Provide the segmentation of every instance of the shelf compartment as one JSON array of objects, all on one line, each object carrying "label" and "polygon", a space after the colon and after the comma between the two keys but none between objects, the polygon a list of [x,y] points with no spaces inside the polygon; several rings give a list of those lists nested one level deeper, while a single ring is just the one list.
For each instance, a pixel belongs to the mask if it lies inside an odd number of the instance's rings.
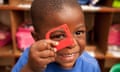
[{"label": "shelf compartment", "polygon": [[25,8],[16,6],[4,5],[0,5],[0,10],[12,10],[25,11],[29,11],[31,9],[29,8]]},{"label": "shelf compartment", "polygon": [[105,58],[108,59],[120,59],[120,57],[117,57],[115,56],[110,53],[106,53]]},{"label": "shelf compartment", "polygon": [[[88,6],[89,9],[82,10],[85,12],[120,12],[120,8],[116,8],[108,7],[99,7],[99,9],[94,10],[92,7],[91,10]],[[28,7],[20,7],[17,5],[14,6],[10,5],[0,5],[0,10],[18,10],[29,11],[30,10],[30,6]]]},{"label": "shelf compartment", "polygon": [[22,55],[22,51],[21,51],[17,49],[16,50],[14,54],[16,58],[18,58]]},{"label": "shelf compartment", "polygon": [[100,52],[101,51],[97,49],[100,49],[98,48],[94,45],[88,45],[85,47],[85,51],[86,51],[91,54],[93,54],[91,56],[95,57],[97,59],[104,59],[105,57],[104,53]]},{"label": "shelf compartment", "polygon": [[1,47],[0,50],[0,57],[14,57],[12,46],[13,45],[6,45],[8,46]]}]

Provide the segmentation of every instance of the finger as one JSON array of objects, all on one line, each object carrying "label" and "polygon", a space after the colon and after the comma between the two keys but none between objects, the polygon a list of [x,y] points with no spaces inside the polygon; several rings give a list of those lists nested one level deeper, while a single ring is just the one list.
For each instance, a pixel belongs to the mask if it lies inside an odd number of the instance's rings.
[{"label": "finger", "polygon": [[38,52],[39,57],[44,58],[51,57],[55,57],[55,52],[50,50],[44,50],[40,52]]},{"label": "finger", "polygon": [[54,46],[58,45],[58,42],[50,40],[39,40],[41,41],[37,41],[32,47],[33,48],[40,51],[47,49],[50,49]]},{"label": "finger", "polygon": [[48,40],[50,39],[46,40],[46,42],[53,46],[55,46],[59,45],[59,42],[58,41]]},{"label": "finger", "polygon": [[33,49],[37,51],[41,51],[47,49],[49,47],[46,41],[44,40],[40,40],[36,42],[31,46],[31,49]]},{"label": "finger", "polygon": [[55,61],[55,57],[48,57],[46,58],[41,58],[39,59],[39,63],[42,65],[46,65],[50,63]]},{"label": "finger", "polygon": [[58,49],[54,48],[49,49],[55,52],[57,52],[57,50]]},{"label": "finger", "polygon": [[46,43],[47,49],[54,51],[55,52],[58,50],[54,47],[60,44],[58,43],[60,42],[51,40],[46,40],[47,45]]},{"label": "finger", "polygon": [[41,40],[43,41],[39,42],[39,46],[40,50],[49,49],[54,50],[53,47],[57,46],[59,43],[57,41],[49,40]]}]

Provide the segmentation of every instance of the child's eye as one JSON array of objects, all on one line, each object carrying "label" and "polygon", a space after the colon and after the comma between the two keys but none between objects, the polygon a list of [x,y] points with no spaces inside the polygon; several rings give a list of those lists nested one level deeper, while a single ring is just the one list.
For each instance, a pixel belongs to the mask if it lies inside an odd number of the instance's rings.
[{"label": "child's eye", "polygon": [[56,35],[52,35],[49,37],[53,40],[54,40],[58,41],[63,39],[67,36],[64,34],[54,34]]},{"label": "child's eye", "polygon": [[83,30],[78,30],[80,31],[76,31],[75,34],[75,35],[79,36],[85,33],[85,31]]}]

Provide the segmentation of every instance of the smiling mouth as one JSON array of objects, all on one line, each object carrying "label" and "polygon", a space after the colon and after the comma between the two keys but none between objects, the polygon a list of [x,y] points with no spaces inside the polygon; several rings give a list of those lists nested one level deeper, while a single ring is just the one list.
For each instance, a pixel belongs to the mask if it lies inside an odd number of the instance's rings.
[{"label": "smiling mouth", "polygon": [[60,53],[57,54],[58,56],[69,57],[73,56],[78,53],[80,52],[78,50],[77,52],[67,53],[60,54]]}]

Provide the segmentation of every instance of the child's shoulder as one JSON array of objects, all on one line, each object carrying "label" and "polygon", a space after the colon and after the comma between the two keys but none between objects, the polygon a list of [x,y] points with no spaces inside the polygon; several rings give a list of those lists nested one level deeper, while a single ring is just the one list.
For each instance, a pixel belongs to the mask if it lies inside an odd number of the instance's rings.
[{"label": "child's shoulder", "polygon": [[83,62],[84,63],[88,64],[89,66],[89,64],[95,66],[99,65],[98,64],[97,60],[89,54],[88,53],[84,51],[80,57],[79,56],[79,60]]}]

